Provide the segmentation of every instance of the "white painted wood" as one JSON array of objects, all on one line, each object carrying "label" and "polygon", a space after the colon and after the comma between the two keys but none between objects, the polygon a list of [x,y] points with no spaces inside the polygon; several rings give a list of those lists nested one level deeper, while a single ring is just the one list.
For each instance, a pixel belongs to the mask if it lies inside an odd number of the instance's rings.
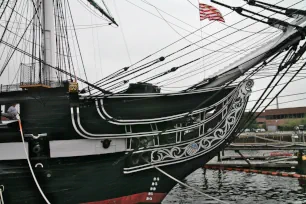
[{"label": "white painted wood", "polygon": [[8,120],[6,121],[2,121],[3,124],[6,125],[10,123],[17,122],[19,120]]},{"label": "white painted wood", "polygon": [[81,139],[79,140],[64,140],[50,141],[50,154],[51,158],[62,157],[84,156],[89,155],[94,155],[105,154],[109,153],[122,152],[127,150],[126,145],[126,139],[112,139],[109,148],[105,149],[102,145],[101,140],[93,140]]},{"label": "white painted wood", "polygon": [[[11,160],[26,159],[26,155],[24,151],[24,147],[22,142],[12,142],[10,143],[0,143],[0,160]],[[28,143],[26,141],[25,145],[28,152]]]},{"label": "white painted wood", "polygon": [[5,105],[1,105],[1,109],[2,113],[6,112],[5,109]]}]

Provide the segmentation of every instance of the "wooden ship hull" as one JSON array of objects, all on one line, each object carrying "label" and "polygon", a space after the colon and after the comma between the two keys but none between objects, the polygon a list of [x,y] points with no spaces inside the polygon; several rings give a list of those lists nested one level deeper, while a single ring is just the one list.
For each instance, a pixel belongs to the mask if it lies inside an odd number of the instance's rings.
[{"label": "wooden ship hull", "polygon": [[[277,58],[282,57],[276,76],[296,63],[306,51],[306,44],[298,46],[305,37],[306,17],[305,11],[279,7],[273,8],[286,10],[281,14],[295,19],[289,22],[268,17],[264,20],[243,13],[249,11],[241,7],[232,7],[222,4],[244,16],[281,30],[280,34],[267,39],[262,45],[252,47],[244,57],[231,61],[223,70],[184,90],[176,93],[159,93],[160,89],[147,82],[174,72],[178,69],[200,60],[203,56],[180,65],[176,61],[170,69],[144,79],[136,78],[141,83],[133,84],[129,83],[132,73],[139,72],[136,76],[140,76],[159,67],[158,63],[165,61],[170,62],[176,60],[169,57],[178,53],[193,46],[189,45],[163,57],[153,59],[147,57],[139,61],[137,66],[126,67],[117,71],[93,84],[72,74],[74,69],[67,29],[66,18],[72,19],[69,2],[43,0],[29,3],[31,20],[23,30],[23,34],[15,40],[8,40],[8,29],[3,30],[1,43],[13,50],[8,52],[8,60],[0,71],[0,78],[16,50],[22,59],[26,57],[29,64],[25,64],[20,59],[20,83],[15,90],[11,90],[12,86],[0,86],[0,105],[6,111],[13,104],[18,104],[20,111],[20,118],[0,121],[0,204],[37,203],[71,203],[110,204],[160,203],[176,184],[194,171],[203,166],[234,139],[244,125],[241,119],[244,113],[253,84],[251,77]],[[87,1],[113,24],[117,25],[113,17],[92,0]],[[30,42],[29,51],[21,49],[19,45],[25,34],[32,36],[35,42]],[[17,0],[10,10],[3,9],[1,14],[13,13]],[[77,82],[87,85],[86,89],[79,90]],[[66,76],[69,81],[63,82],[62,74]],[[9,19],[6,24],[5,28],[9,27]],[[126,89],[128,82],[130,87]]]},{"label": "wooden ship hull", "polygon": [[[183,93],[171,95],[155,94],[143,94],[125,95],[107,98],[84,99],[73,93],[69,93],[67,84],[62,88],[46,90],[40,96],[40,101],[35,101],[34,93],[23,91],[13,94],[15,101],[20,104],[20,112],[25,142],[22,142],[19,127],[14,121],[4,124],[8,128],[1,128],[0,149],[1,153],[0,166],[0,181],[4,189],[3,196],[6,203],[44,203],[41,195],[37,193],[37,188],[25,157],[24,146],[28,152],[30,162],[41,188],[51,203],[160,203],[176,183],[170,178],[154,168],[159,168],[178,179],[182,179],[207,162],[230,141],[233,137],[245,108],[251,90],[252,80],[235,87],[198,90],[192,93]],[[187,111],[211,96],[215,96],[205,104],[198,106],[191,115]],[[3,92],[1,98],[1,104],[5,104],[10,93]],[[123,101],[137,104],[124,105]],[[164,113],[154,109],[165,109]],[[31,95],[33,99],[26,97]],[[174,103],[180,101],[179,105]]]}]

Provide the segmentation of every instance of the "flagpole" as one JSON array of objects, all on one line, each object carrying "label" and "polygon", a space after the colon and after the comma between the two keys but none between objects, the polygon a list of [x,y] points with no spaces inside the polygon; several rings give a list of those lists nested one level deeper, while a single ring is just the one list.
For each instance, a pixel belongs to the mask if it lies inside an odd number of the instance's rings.
[{"label": "flagpole", "polygon": [[[203,46],[203,34],[202,29],[201,18],[199,18],[200,27],[201,29],[200,28],[201,34],[201,43]],[[202,58],[203,62],[203,75],[205,81],[205,74],[204,61],[204,57]],[[200,0],[198,0],[198,10],[200,10]],[[202,56],[204,56],[204,50],[202,47],[201,52]]]}]

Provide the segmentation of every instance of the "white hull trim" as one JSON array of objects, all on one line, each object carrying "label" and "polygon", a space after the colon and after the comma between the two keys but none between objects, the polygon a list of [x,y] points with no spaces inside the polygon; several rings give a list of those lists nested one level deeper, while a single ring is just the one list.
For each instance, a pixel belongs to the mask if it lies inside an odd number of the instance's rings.
[{"label": "white hull trim", "polygon": [[[103,99],[100,99],[100,105],[99,104],[97,98],[95,102],[97,111],[101,118],[108,121],[110,123],[117,125],[131,125],[144,124],[159,123],[163,122],[177,119],[185,117],[188,113],[191,116],[199,114],[210,110],[214,108],[222,103],[234,94],[236,89],[235,89],[230,93],[229,93],[227,97],[225,97],[221,100],[207,107],[193,111],[192,113],[186,112],[179,114],[169,116],[165,117],[156,118],[144,119],[127,119],[123,120],[115,118],[109,115],[105,109]],[[102,113],[100,110],[100,106],[101,107]],[[105,115],[106,117],[103,116]]]},{"label": "white hull trim", "polygon": [[52,158],[69,157],[80,156],[97,155],[106,154],[110,153],[123,152],[127,151],[127,148],[126,139],[112,139],[109,147],[105,149],[102,144],[102,140],[93,140],[83,139],[79,139],[77,140],[62,140],[50,141],[50,157]]},{"label": "white hull trim", "polygon": [[[75,139],[77,140],[58,140],[49,142],[50,148],[50,157],[53,158],[71,157],[96,155],[107,154],[111,153],[124,152],[128,151],[127,148],[126,139],[112,139],[109,148],[103,148],[102,140]],[[15,160],[23,160],[27,159],[26,155],[24,151],[24,144],[21,142],[12,142],[8,143],[0,143],[0,161]],[[25,142],[26,151],[29,152],[28,144],[29,143]]]},{"label": "white hull trim", "polygon": [[[26,159],[27,157],[24,151],[24,144],[21,142],[11,142],[9,143],[0,143],[0,160],[15,160]],[[28,152],[28,144],[26,141],[26,148]]]}]

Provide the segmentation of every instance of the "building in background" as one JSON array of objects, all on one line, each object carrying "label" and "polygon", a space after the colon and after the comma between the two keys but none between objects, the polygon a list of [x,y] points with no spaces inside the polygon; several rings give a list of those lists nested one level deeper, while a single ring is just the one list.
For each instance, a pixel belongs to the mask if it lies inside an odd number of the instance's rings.
[{"label": "building in background", "polygon": [[302,124],[306,125],[306,107],[295,107],[293,108],[272,109],[269,109],[266,110],[261,114],[259,116],[256,120],[257,124],[258,124],[263,127],[265,127],[268,131],[287,130],[293,130],[294,127],[298,125]]}]

